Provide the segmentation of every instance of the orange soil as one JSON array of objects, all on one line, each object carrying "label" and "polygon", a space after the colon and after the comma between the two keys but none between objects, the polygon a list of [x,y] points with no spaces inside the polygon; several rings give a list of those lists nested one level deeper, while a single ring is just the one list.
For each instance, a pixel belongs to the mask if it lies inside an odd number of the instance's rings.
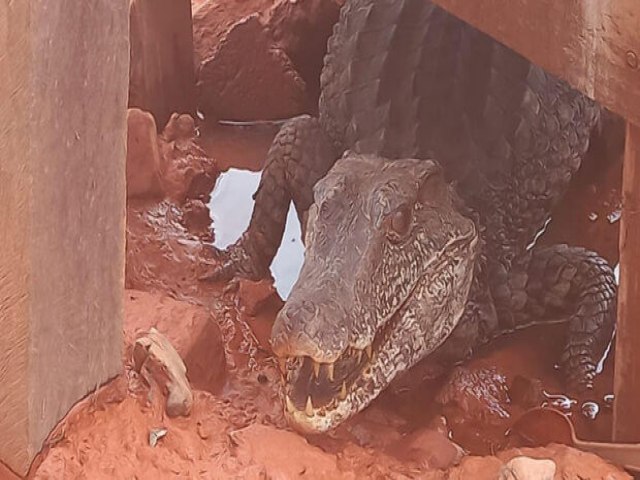
[{"label": "orange soil", "polygon": [[[127,292],[126,340],[131,343],[136,333],[154,324],[178,345],[189,345],[188,319],[209,314],[222,336],[209,335],[210,349],[225,350],[226,361],[211,362],[209,375],[227,375],[223,386],[200,381],[206,370],[190,380],[204,389],[196,391],[193,412],[188,418],[169,419],[164,413],[162,393],[146,385],[132,369],[128,358],[122,375],[79,404],[55,430],[31,471],[30,478],[105,478],[299,478],[468,478],[494,478],[503,460],[518,454],[515,450],[497,457],[465,457],[457,468],[463,451],[448,436],[473,453],[488,455],[506,444],[504,433],[525,408],[511,404],[503,393],[516,375],[542,379],[545,391],[561,393],[553,365],[562,336],[535,330],[501,340],[456,373],[456,382],[423,381],[421,374],[428,370],[424,365],[397,382],[368,409],[329,435],[304,438],[286,428],[278,395],[279,376],[268,345],[269,330],[281,302],[269,301],[251,318],[233,293],[223,293],[222,286],[197,282],[204,261],[212,261],[206,243],[181,225],[181,209],[173,203],[140,200],[129,203],[128,219],[127,287],[136,289]],[[617,478],[628,478],[600,460],[565,447],[525,451],[533,456],[551,456],[556,460],[560,473],[605,471]],[[580,402],[571,407],[580,435],[591,438],[608,439],[611,414],[605,405],[594,422],[579,414]],[[259,134],[237,148],[253,150],[251,158],[264,158],[267,141]],[[601,401],[611,388],[611,366],[607,367],[591,400]],[[149,445],[149,433],[161,428],[168,430],[155,447]],[[227,158],[229,143],[215,152],[220,164]]]}]

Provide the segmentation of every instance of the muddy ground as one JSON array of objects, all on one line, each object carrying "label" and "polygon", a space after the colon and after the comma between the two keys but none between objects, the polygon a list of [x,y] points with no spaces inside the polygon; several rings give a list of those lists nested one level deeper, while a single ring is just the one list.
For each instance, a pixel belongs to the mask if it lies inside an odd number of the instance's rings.
[{"label": "muddy ground", "polygon": [[[32,478],[319,478],[495,478],[504,461],[519,454],[556,460],[562,478],[625,478],[623,474],[594,456],[557,445],[535,449],[510,449],[505,432],[524,411],[538,404],[552,404],[571,414],[582,438],[608,440],[610,433],[611,361],[607,361],[592,396],[575,399],[564,396],[553,365],[562,341],[561,332],[538,329],[504,338],[440,380],[422,380],[427,364],[401,380],[364,412],[330,435],[305,438],[287,429],[278,395],[279,375],[268,344],[269,329],[282,302],[269,283],[243,283],[237,292],[224,293],[224,285],[210,285],[197,281],[202,262],[211,262],[208,230],[189,213],[192,203],[206,204],[207,195],[178,201],[164,199],[130,199],[128,209],[125,373],[78,405],[55,431],[33,469]],[[186,360],[192,385],[196,388],[194,408],[188,418],[169,418],[164,412],[163,393],[145,383],[133,369],[130,354],[133,339],[153,326],[167,335]],[[206,148],[206,155],[225,167],[259,169],[275,129],[260,127],[207,127],[197,143]],[[604,189],[615,199],[617,185],[599,183],[608,176],[597,175],[573,202],[582,205],[591,200],[587,192]],[[575,229],[592,229],[597,219],[573,215],[575,222],[565,228],[550,229],[549,234],[579,236]],[[616,223],[601,222],[603,239],[616,235]],[[162,428],[168,432],[154,447],[149,445],[149,434]],[[610,197],[598,195],[592,211],[609,210],[601,201]],[[183,157],[195,162],[199,157],[191,151]]]},{"label": "muddy ground", "polygon": [[[581,438],[610,440],[613,355],[608,356],[593,392],[579,399],[566,396],[553,366],[562,343],[562,330],[536,329],[506,337],[480,352],[473,360],[432,380],[427,362],[398,381],[363,412],[329,435],[304,437],[290,430],[284,421],[279,395],[279,375],[268,341],[271,325],[283,301],[270,282],[242,282],[237,290],[197,281],[206,264],[215,264],[212,246],[216,239],[215,213],[208,210],[212,191],[228,169],[260,171],[278,125],[267,123],[248,126],[219,125],[218,119],[254,120],[314,112],[323,43],[337,14],[337,1],[284,2],[261,0],[228,2],[194,1],[197,72],[226,92],[224,102],[201,82],[199,94],[207,96],[205,119],[174,118],[158,137],[152,115],[130,110],[129,127],[125,345],[123,374],[79,403],[52,433],[28,477],[46,479],[283,478],[496,478],[503,464],[517,455],[553,459],[557,466],[556,478],[628,478],[623,472],[594,456],[557,444],[531,450],[523,438],[505,435],[513,424],[528,408],[550,404],[570,415]],[[621,150],[615,138],[605,136],[597,140],[578,179],[540,241],[563,241],[595,249],[616,265],[620,200]],[[171,418],[165,414],[163,392],[133,369],[132,342],[153,326],[166,335],[184,359],[194,394],[193,409],[188,417]],[[202,64],[204,58],[227,68],[242,61],[241,48],[250,48],[258,37],[271,56],[231,89],[224,90],[225,72]],[[272,86],[269,103],[261,102],[265,81],[283,82],[290,87]],[[212,50],[221,51],[219,59],[207,57]]]}]

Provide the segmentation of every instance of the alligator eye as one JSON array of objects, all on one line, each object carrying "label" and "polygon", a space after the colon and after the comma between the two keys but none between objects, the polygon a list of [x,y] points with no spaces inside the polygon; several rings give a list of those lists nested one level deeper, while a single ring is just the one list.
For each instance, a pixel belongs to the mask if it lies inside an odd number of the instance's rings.
[{"label": "alligator eye", "polygon": [[392,236],[397,238],[405,236],[408,232],[411,225],[411,212],[406,208],[402,208],[390,214],[387,219],[388,231]]}]

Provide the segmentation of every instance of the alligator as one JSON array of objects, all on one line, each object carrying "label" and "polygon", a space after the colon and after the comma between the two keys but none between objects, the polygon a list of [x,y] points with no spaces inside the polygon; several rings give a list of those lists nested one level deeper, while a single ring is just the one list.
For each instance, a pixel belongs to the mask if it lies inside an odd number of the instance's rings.
[{"label": "alligator", "polygon": [[616,287],[613,269],[594,252],[570,245],[537,246],[536,241],[584,157],[603,113],[596,103],[503,45],[426,0],[346,0],[329,42],[322,75],[318,117],[301,116],[284,123],[269,149],[249,227],[237,242],[221,254],[220,262],[208,268],[204,278],[217,281],[238,276],[264,278],[282,240],[288,209],[292,201],[303,226],[305,256],[300,275],[274,324],[271,337],[272,348],[282,366],[284,411],[294,427],[306,432],[328,431],[364,408],[399,375],[426,357],[443,366],[457,364],[499,335],[538,323],[566,323],[565,343],[558,364],[568,388],[577,391],[591,388],[615,325]]}]

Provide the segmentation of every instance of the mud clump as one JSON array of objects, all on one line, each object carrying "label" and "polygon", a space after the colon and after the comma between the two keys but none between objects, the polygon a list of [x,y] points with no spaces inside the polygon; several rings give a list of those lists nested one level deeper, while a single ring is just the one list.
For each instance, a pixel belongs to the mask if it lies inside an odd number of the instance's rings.
[{"label": "mud clump", "polygon": [[280,119],[287,118],[306,112],[315,111],[319,94],[319,82],[327,41],[338,18],[341,1],[337,0],[262,0],[240,1],[205,0],[195,4],[193,13],[195,62],[199,108],[209,117],[234,120]]},{"label": "mud clump", "polygon": [[168,199],[182,205],[188,198],[207,200],[219,174],[215,161],[207,156],[196,142],[196,132],[194,119],[188,115],[172,114],[161,135],[157,136],[155,122],[152,115],[139,109],[130,109],[128,113],[127,191],[128,197],[135,199]]},{"label": "mud clump", "polygon": [[494,438],[499,438],[504,429],[505,420],[510,418],[507,382],[506,377],[493,368],[483,369],[469,369],[461,367],[455,369],[450,375],[448,380],[436,397],[436,402],[442,406],[442,410],[450,425],[455,439],[461,443],[474,445],[474,450],[489,453],[495,450],[497,446],[492,443]]},{"label": "mud clump", "polygon": [[338,20],[340,7],[344,4],[344,0],[303,0],[297,1],[281,0],[276,2],[267,13],[266,23],[275,41],[287,54],[307,86],[308,93],[314,100],[318,98],[320,93],[320,76],[323,65],[323,59],[327,49],[327,42],[333,31],[333,26]]},{"label": "mud clump", "polygon": [[209,117],[213,116],[222,119],[247,121],[261,119],[279,119],[291,117],[303,113],[307,103],[307,96],[305,83],[297,73],[288,56],[274,44],[267,30],[260,21],[258,15],[254,14],[234,24],[211,53],[199,64],[197,87],[199,108]]},{"label": "mud clump", "polygon": [[243,429],[231,432],[230,437],[234,445],[239,458],[248,462],[255,462],[262,466],[263,471],[267,478],[313,478],[352,479],[357,478],[353,472],[346,473],[339,471],[336,457],[325,452],[319,448],[311,445],[302,437],[292,432],[279,430],[269,426],[253,424]]},{"label": "mud clump", "polygon": [[145,197],[150,198],[160,198],[163,194],[160,178],[163,169],[157,137],[156,125],[153,115],[139,109],[129,109],[127,117],[128,127],[126,172],[127,180],[127,194],[129,198]]},{"label": "mud clump", "polygon": [[524,408],[531,408],[536,407],[542,404],[545,397],[542,382],[540,379],[526,377],[518,374],[513,380],[509,388],[509,396],[512,402],[519,405]]},{"label": "mud clump", "polygon": [[226,360],[221,332],[210,311],[204,307],[190,303],[176,300],[163,294],[128,290],[125,299],[125,361],[134,357],[133,346],[138,338],[150,329],[154,329],[162,333],[175,348],[185,364],[187,378],[194,388],[215,393],[222,387],[226,373]]},{"label": "mud clump", "polygon": [[276,290],[272,279],[266,279],[258,281],[252,281],[245,279],[240,279],[236,299],[236,303],[239,309],[250,316],[254,316],[270,305],[274,306],[278,310],[282,307],[283,303]]}]

